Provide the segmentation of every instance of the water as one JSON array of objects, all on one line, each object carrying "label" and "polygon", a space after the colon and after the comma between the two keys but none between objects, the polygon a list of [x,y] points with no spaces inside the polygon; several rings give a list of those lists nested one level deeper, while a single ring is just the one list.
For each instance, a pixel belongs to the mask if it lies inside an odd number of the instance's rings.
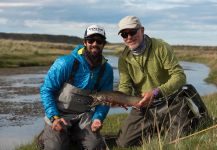
[{"label": "water", "polygon": [[18,126],[10,126],[2,128],[0,128],[0,149],[3,150],[11,150],[15,148],[15,147],[19,147],[21,145],[31,143],[31,142],[36,134],[39,133],[42,129],[43,122],[41,118],[39,118],[37,119],[32,121],[32,124],[28,125]]},{"label": "water", "polygon": [[204,79],[208,77],[210,70],[207,66],[202,64],[189,62],[181,62],[181,65],[184,69],[184,71],[187,77],[187,83],[190,83],[195,86],[200,95],[205,95],[210,94],[216,92],[217,88],[214,84],[209,84],[204,81]]},{"label": "water", "polygon": [[[40,86],[43,80],[45,73],[39,73],[31,74],[21,74],[6,76],[0,76],[0,100],[6,102],[27,102],[32,103],[39,100],[39,96],[38,91],[34,91]],[[42,118],[33,118],[32,120],[28,121],[28,125],[16,126],[17,125],[11,126],[12,125],[0,127],[0,149],[9,150],[13,149],[19,145],[28,143],[32,141],[35,135],[39,133],[43,127],[43,122]],[[208,75],[209,71],[208,67],[202,64],[185,62],[181,62],[187,76],[187,82],[193,84],[201,95],[209,94],[217,91],[216,85],[211,84],[207,84],[204,80]],[[106,56],[109,62],[114,68],[114,84],[117,85],[118,83],[117,57],[111,56]],[[122,108],[112,108],[108,114],[115,114],[120,113],[129,112]],[[7,119],[1,119],[1,122],[7,122]],[[8,115],[1,114],[0,117],[2,118]],[[25,91],[19,91],[21,87]],[[29,92],[24,92],[27,90]]]}]

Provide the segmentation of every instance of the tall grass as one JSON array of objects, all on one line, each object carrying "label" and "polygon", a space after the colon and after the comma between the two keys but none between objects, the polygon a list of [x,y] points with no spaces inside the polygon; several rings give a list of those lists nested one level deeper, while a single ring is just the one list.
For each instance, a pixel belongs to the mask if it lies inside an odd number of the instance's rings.
[{"label": "tall grass", "polygon": [[51,64],[58,56],[64,55],[70,53],[70,50],[74,48],[74,45],[57,43],[57,44],[45,42],[34,42],[22,41],[4,40],[0,40],[0,68],[7,67],[13,67],[34,66],[47,66]]}]

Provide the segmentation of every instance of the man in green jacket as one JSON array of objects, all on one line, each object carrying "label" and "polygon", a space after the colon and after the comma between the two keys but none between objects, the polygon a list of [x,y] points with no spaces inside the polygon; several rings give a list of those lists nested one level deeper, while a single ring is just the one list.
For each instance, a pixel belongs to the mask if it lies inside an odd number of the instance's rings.
[{"label": "man in green jacket", "polygon": [[188,118],[188,107],[183,103],[178,103],[169,107],[166,103],[158,107],[148,107],[157,99],[161,97],[167,97],[186,83],[186,77],[183,70],[174,54],[174,53],[170,45],[160,39],[150,38],[148,35],[144,34],[144,28],[137,17],[133,16],[127,16],[119,21],[119,34],[121,35],[126,46],[125,49],[120,56],[118,65],[120,77],[119,90],[120,91],[127,94],[141,96],[143,97],[138,105],[140,109],[132,108],[132,109],[119,133],[117,141],[118,146],[123,147],[135,146],[142,143],[142,139],[149,140],[157,130],[160,133],[164,132],[170,140],[178,137],[182,134],[189,131],[190,122]]}]

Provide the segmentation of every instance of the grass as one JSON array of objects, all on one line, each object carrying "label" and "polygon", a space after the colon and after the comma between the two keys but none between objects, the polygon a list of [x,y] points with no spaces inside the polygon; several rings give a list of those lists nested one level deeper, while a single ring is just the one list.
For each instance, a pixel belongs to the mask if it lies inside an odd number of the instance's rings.
[{"label": "grass", "polygon": [[43,42],[38,42],[20,41],[4,40],[0,40],[0,68],[7,67],[13,67],[34,66],[47,66],[51,64],[58,56],[64,55],[70,53],[70,50],[74,48],[74,46],[73,45],[57,43],[58,44]]},{"label": "grass", "polygon": [[[75,45],[55,43],[37,42],[20,41],[4,40],[0,40],[0,68],[7,67],[35,66],[47,66],[51,64],[58,56],[63,55],[70,53],[70,49],[74,49]],[[159,139],[157,135],[149,142],[145,142],[141,147],[136,147],[125,149],[130,150],[163,149],[167,150],[174,149],[189,149],[208,150],[217,148],[217,129],[212,129],[184,140],[179,141],[174,144],[168,144],[168,141],[165,141],[163,137],[159,137]],[[206,64],[211,70],[209,75],[206,81],[217,85],[217,47],[209,47],[187,46],[173,46],[174,50],[176,54],[180,60],[197,62]],[[120,114],[116,115],[113,115],[106,118],[102,132],[103,135],[116,135],[125,118],[128,114]],[[217,92],[209,95],[202,97],[207,107],[209,112],[212,117],[217,117]],[[114,50],[114,55],[119,55],[124,46],[121,44],[109,44],[104,48]],[[27,145],[25,145],[15,148],[18,150],[37,150],[35,140],[33,142]],[[122,149],[111,145],[110,146],[112,149],[117,150]],[[213,124],[217,124],[216,120]]]}]

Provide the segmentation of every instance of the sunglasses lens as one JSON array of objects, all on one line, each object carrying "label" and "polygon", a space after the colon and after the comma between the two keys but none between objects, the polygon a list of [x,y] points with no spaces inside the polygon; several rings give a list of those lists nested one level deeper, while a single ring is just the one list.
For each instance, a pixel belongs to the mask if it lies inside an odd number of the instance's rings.
[{"label": "sunglasses lens", "polygon": [[95,42],[94,39],[87,39],[87,41],[89,44],[93,44]]},{"label": "sunglasses lens", "polygon": [[121,34],[122,38],[127,38],[128,37],[128,33],[124,32],[122,33]]},{"label": "sunglasses lens", "polygon": [[96,40],[96,43],[100,45],[105,43],[105,41],[100,39],[87,39],[87,41],[89,44],[93,44]]},{"label": "sunglasses lens", "polygon": [[137,33],[138,29],[135,29],[131,30],[127,32],[122,32],[121,34],[122,38],[127,38],[129,36],[127,35],[133,36]]}]

